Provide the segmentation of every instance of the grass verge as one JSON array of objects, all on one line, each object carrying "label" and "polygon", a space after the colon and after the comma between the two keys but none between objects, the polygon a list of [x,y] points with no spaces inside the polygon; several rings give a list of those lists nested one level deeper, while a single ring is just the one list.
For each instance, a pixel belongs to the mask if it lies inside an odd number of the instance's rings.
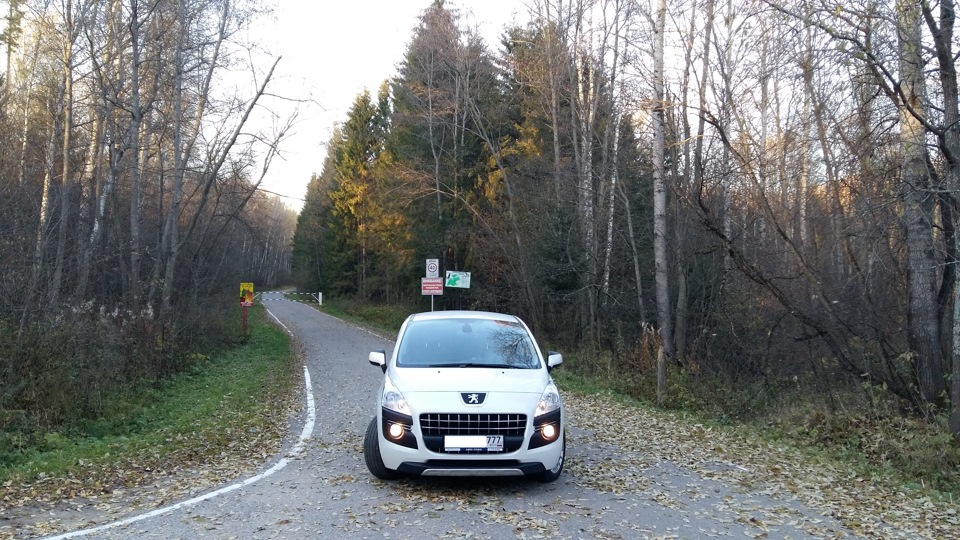
[{"label": "grass verge", "polygon": [[413,313],[407,308],[394,305],[377,305],[354,301],[330,300],[325,300],[320,310],[330,315],[346,320],[360,324],[390,336],[395,337],[406,317]]},{"label": "grass verge", "polygon": [[[199,464],[213,464],[222,476],[235,475],[278,450],[285,431],[285,416],[296,398],[294,387],[299,381],[299,362],[288,335],[265,321],[263,308],[251,309],[249,341],[242,346],[214,357],[196,356],[190,369],[154,386],[137,388],[111,397],[110,414],[59,433],[46,433],[41,447],[27,450],[0,462],[0,507],[27,504],[32,500],[43,501],[72,496],[98,495],[118,488],[144,484],[157,476],[166,476]],[[53,483],[70,486],[70,490],[52,494],[42,486]]]}]

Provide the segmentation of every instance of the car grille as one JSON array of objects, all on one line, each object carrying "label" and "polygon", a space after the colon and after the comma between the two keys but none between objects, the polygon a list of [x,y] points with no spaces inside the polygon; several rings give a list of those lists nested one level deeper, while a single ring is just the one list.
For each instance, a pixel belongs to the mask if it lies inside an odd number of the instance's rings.
[{"label": "car grille", "polygon": [[[420,426],[425,444],[431,451],[447,453],[443,449],[444,436],[451,435],[504,435],[504,445],[503,452],[512,452],[517,450],[522,446],[527,420],[526,414],[429,413],[420,415]],[[462,450],[455,453],[479,453],[477,450]],[[481,449],[480,453],[487,453]]]},{"label": "car grille", "polygon": [[523,435],[526,425],[526,414],[496,414],[432,413],[420,415],[420,424],[423,435],[436,435],[440,436],[451,435]]}]

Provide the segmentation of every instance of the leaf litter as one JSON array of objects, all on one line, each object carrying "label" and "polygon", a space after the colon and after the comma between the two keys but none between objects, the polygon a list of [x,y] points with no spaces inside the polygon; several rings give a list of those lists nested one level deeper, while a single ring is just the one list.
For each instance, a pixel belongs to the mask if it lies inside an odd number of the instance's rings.
[{"label": "leaf litter", "polygon": [[[748,497],[722,496],[715,509],[733,514],[751,538],[776,537],[777,526],[797,527],[816,537],[955,538],[960,530],[960,506],[878,479],[860,477],[852,468],[748,435],[706,427],[670,413],[629,406],[607,396],[571,394],[565,396],[571,432],[570,445],[592,445],[603,451],[582,452],[567,459],[566,470],[575,485],[624,498],[641,493],[665,509],[683,510],[686,502],[701,499],[707,481],[722,482]],[[64,518],[79,509],[96,509],[102,522],[169,504],[254,472],[280,451],[284,435],[281,422],[273,423],[278,428],[249,432],[225,446],[198,444],[170,454],[158,452],[114,463],[80,463],[67,476],[9,480],[0,487],[0,539],[53,534],[89,525]],[[351,511],[344,532],[379,525],[389,528],[416,526],[437,518],[444,512],[474,511],[480,524],[508,524],[517,538],[553,538],[562,536],[563,524],[572,516],[591,517],[605,513],[574,499],[558,499],[539,508],[539,515],[505,508],[502,496],[522,497],[524,493],[482,492],[432,485],[428,490],[416,482],[400,481],[392,485],[394,498],[375,506],[367,517]],[[614,531],[607,526],[579,532],[593,538],[626,538],[655,535],[640,524],[621,522]],[[682,486],[661,485],[653,472],[660,466],[691,474],[691,480]],[[789,504],[768,506],[753,502],[752,495],[797,503],[820,515],[806,515]],[[374,481],[345,474],[325,479],[331,487]],[[454,527],[443,538],[474,538],[476,533]],[[700,528],[702,538],[728,536],[730,531]],[[659,538],[682,537],[668,530],[656,533]],[[292,413],[290,402],[279,414]],[[846,530],[838,530],[830,522],[840,523]]]}]

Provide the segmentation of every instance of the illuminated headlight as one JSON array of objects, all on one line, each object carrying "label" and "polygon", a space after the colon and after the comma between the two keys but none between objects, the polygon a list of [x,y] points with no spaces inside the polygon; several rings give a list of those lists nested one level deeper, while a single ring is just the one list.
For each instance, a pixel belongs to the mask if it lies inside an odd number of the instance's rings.
[{"label": "illuminated headlight", "polygon": [[562,426],[561,399],[558,391],[552,380],[546,387],[537,404],[533,421],[534,433],[530,440],[528,448],[533,449],[557,442],[560,438]]},{"label": "illuminated headlight", "polygon": [[382,407],[386,409],[391,410],[404,415],[412,415],[411,410],[406,400],[398,388],[394,385],[389,377],[385,377],[384,382],[384,387],[382,397]]},{"label": "illuminated headlight", "polygon": [[418,448],[417,440],[413,430],[413,417],[409,414],[410,409],[403,397],[388,380],[385,387],[381,412],[381,432],[386,441],[401,446],[414,449]]},{"label": "illuminated headlight", "polygon": [[535,417],[539,417],[559,409],[561,404],[559,393],[554,383],[551,381],[546,387],[537,405],[535,412]]}]

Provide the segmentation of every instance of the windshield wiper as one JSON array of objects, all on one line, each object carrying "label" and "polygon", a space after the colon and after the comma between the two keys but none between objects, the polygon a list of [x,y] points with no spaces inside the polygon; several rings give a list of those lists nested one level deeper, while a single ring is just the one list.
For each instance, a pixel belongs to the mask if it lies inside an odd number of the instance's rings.
[{"label": "windshield wiper", "polygon": [[427,367],[436,368],[483,368],[506,369],[516,369],[519,367],[508,364],[495,364],[487,363],[465,362],[462,363],[433,364]]}]

